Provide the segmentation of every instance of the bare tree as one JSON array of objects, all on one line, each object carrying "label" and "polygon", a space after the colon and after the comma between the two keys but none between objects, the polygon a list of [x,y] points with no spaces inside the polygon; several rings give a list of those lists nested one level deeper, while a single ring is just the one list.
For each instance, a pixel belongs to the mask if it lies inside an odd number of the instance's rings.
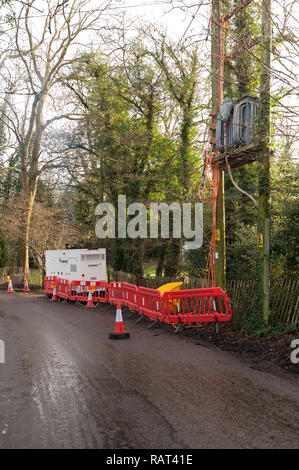
[{"label": "bare tree", "polygon": [[[94,8],[89,0],[62,0],[53,7],[53,1],[47,0],[42,4],[36,0],[29,0],[18,9],[17,13],[10,12],[14,19],[14,28],[11,34],[16,51],[12,60],[16,61],[19,69],[20,77],[19,88],[24,95],[22,101],[7,102],[8,110],[6,120],[16,137],[19,160],[20,159],[22,191],[24,205],[23,216],[20,222],[22,228],[21,233],[21,265],[27,273],[30,265],[28,254],[30,225],[33,206],[36,194],[38,180],[42,172],[48,169],[58,157],[52,158],[42,161],[43,153],[43,137],[47,128],[55,122],[63,118],[76,119],[76,113],[67,106],[62,112],[56,98],[65,68],[76,60],[76,48],[80,47],[79,41],[80,36],[85,44],[88,37],[88,32],[105,26],[101,22],[101,17],[104,11],[110,7],[113,0],[107,0],[101,3],[100,7]],[[45,111],[52,109],[52,115],[46,118]],[[42,8],[42,13],[37,20],[37,8]]]},{"label": "bare tree", "polygon": [[[42,276],[45,274],[45,250],[50,249],[64,249],[66,243],[75,244],[82,241],[82,231],[73,223],[66,219],[65,214],[65,208],[59,202],[51,207],[47,207],[36,200],[33,208],[31,218],[30,237],[28,246],[30,255],[39,269]],[[21,236],[22,227],[17,221],[22,217],[23,207],[23,202],[19,196],[11,200],[1,209],[1,220],[7,237],[9,249],[11,254],[16,253],[17,238]],[[11,258],[11,264],[16,263],[17,259]],[[14,217],[10,217],[13,211]]]}]

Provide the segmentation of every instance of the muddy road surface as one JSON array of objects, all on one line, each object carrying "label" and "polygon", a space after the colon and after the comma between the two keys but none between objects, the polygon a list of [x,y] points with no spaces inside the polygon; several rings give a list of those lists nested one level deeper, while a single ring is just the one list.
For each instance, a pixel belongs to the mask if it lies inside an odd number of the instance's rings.
[{"label": "muddy road surface", "polygon": [[125,329],[132,335],[128,340],[114,341],[107,338],[114,326],[115,310],[103,306],[92,309],[69,303],[56,303],[39,293],[12,293],[0,292],[0,337],[5,343],[5,364],[0,364],[0,448],[87,448],[122,449],[273,448],[297,448],[299,441],[299,385],[297,377],[281,376],[255,370],[247,363],[211,347],[204,347],[162,328],[147,329],[148,323],[136,323],[131,313],[123,312]]}]

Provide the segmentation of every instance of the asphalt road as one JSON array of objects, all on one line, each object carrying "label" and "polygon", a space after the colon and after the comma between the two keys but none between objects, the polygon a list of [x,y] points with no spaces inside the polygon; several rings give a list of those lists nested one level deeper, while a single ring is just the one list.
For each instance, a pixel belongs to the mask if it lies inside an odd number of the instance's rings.
[{"label": "asphalt road", "polygon": [[0,448],[87,448],[122,449],[273,448],[297,448],[299,441],[299,383],[297,378],[279,376],[255,370],[237,358],[213,348],[200,346],[196,342],[160,328],[147,329],[148,323],[136,323],[130,313],[123,313],[125,328],[131,335],[130,340],[114,341],[107,338],[114,326],[115,310],[102,307],[91,309],[68,303],[54,303],[41,294],[0,292],[0,339],[4,340],[6,349],[6,363],[0,365]]}]

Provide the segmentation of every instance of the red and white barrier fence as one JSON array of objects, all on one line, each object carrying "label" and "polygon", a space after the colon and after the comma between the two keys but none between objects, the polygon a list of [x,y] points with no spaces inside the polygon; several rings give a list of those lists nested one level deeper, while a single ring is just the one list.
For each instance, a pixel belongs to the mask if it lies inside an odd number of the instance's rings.
[{"label": "red and white barrier fence", "polygon": [[126,305],[124,303],[124,292],[123,287],[125,283],[123,282],[110,282],[109,287],[109,299],[108,301],[110,304],[117,305],[118,302],[122,305]]},{"label": "red and white barrier fence", "polygon": [[165,292],[163,296],[163,316],[165,322],[176,325],[177,323],[189,324],[220,321],[227,321],[231,320],[232,313],[231,311],[230,300],[222,289],[218,287],[213,288],[197,289],[168,292]]},{"label": "red and white barrier fence", "polygon": [[127,283],[123,282],[125,283],[122,283],[123,297],[123,305],[129,308],[129,310],[135,311],[139,311],[138,306],[138,289],[136,285]]},{"label": "red and white barrier fence", "polygon": [[93,298],[94,302],[97,302],[104,303],[108,302],[109,288],[109,284],[105,281],[96,281],[96,284],[95,289],[93,293]]},{"label": "red and white barrier fence", "polygon": [[155,289],[146,288],[142,287],[138,287],[138,310],[141,315],[144,315],[154,321],[158,321],[162,322],[164,321],[163,310],[163,298],[161,292]]},{"label": "red and white barrier fence", "polygon": [[46,276],[44,279],[44,290],[46,294],[53,294],[53,290],[57,283],[57,277],[55,276]]},{"label": "red and white barrier fence", "polygon": [[154,321],[165,322],[175,326],[179,323],[195,325],[196,323],[230,321],[232,316],[230,300],[222,289],[218,287],[212,288],[172,291],[166,292],[162,295],[159,290],[142,287],[136,287],[135,285],[124,283],[110,283],[110,288],[109,303],[115,304],[119,301],[122,306],[127,306],[131,311],[136,311]]},{"label": "red and white barrier fence", "polygon": [[60,278],[58,278],[56,287],[57,289],[57,295],[59,298],[66,299],[66,301],[69,297],[69,288],[70,284],[68,280]]},{"label": "red and white barrier fence", "polygon": [[69,300],[76,301],[88,301],[89,291],[92,295],[93,302],[108,302],[108,283],[105,281],[73,281],[70,283],[69,296]]},{"label": "red and white barrier fence", "polygon": [[225,292],[219,287],[199,289],[171,291],[167,291],[162,295],[159,290],[141,287],[124,282],[110,282],[110,285],[105,281],[70,281],[53,276],[49,276],[44,279],[44,289],[47,294],[53,294],[54,287],[56,287],[58,297],[75,301],[87,302],[89,293],[91,291],[93,303],[103,303],[108,302],[114,305],[120,304],[129,308],[129,310],[138,312],[153,321],[166,322],[176,327],[179,323],[192,326],[196,326],[196,324],[208,322],[219,322],[230,321],[232,316],[230,301]]}]

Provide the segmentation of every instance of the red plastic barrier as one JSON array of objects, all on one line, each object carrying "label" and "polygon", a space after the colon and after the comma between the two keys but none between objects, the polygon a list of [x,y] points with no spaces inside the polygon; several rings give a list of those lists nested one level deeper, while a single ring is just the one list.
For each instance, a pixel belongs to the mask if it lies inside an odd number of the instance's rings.
[{"label": "red plastic barrier", "polygon": [[197,289],[165,292],[163,296],[163,309],[164,321],[171,324],[186,323],[193,323],[212,322],[219,321],[219,322],[231,320],[232,315],[230,303],[230,300],[222,289],[218,287],[213,288]]},{"label": "red plastic barrier", "polygon": [[108,283],[105,281],[72,281],[70,284],[69,295],[69,299],[73,301],[88,301],[88,296],[90,290],[93,297],[93,302],[107,302],[108,298]]},{"label": "red plastic barrier", "polygon": [[[95,288],[93,292],[93,301],[103,303],[108,302],[108,283],[105,281],[96,281],[95,284]],[[91,290],[93,290],[92,285],[91,283]]]},{"label": "red plastic barrier", "polygon": [[109,287],[109,303],[112,304],[117,305],[115,304],[120,303],[121,305],[125,305],[124,302],[124,297],[123,282],[110,282]]},{"label": "red plastic barrier", "polygon": [[136,311],[138,311],[138,301],[137,292],[138,290],[136,285],[131,284],[124,282],[121,284],[123,285],[122,289],[124,294],[124,297],[123,304],[129,308],[129,310]]},{"label": "red plastic barrier", "polygon": [[46,294],[53,294],[53,290],[57,285],[57,277],[55,276],[46,276],[44,279],[44,290]]},{"label": "red plastic barrier", "polygon": [[153,320],[164,322],[164,316],[162,311],[163,305],[163,300],[161,292],[157,290],[143,287],[138,287],[138,309],[139,313],[148,317]]},{"label": "red plastic barrier", "polygon": [[126,306],[131,310],[135,310],[151,319],[155,321],[166,322],[173,325],[180,323],[193,325],[205,322],[230,321],[232,316],[230,300],[222,289],[218,287],[212,288],[172,291],[166,292],[162,295],[160,291],[143,287],[136,287],[135,285],[123,282],[112,282],[108,285],[106,281],[70,281],[53,276],[49,276],[44,278],[44,289],[47,294],[52,294],[55,286],[57,288],[58,297],[67,299],[87,302],[89,292],[92,292],[93,302],[105,302],[109,301],[110,304],[120,304]]},{"label": "red plastic barrier", "polygon": [[57,296],[61,298],[68,299],[69,297],[69,291],[70,283],[68,280],[60,278],[58,278],[57,281]]}]

